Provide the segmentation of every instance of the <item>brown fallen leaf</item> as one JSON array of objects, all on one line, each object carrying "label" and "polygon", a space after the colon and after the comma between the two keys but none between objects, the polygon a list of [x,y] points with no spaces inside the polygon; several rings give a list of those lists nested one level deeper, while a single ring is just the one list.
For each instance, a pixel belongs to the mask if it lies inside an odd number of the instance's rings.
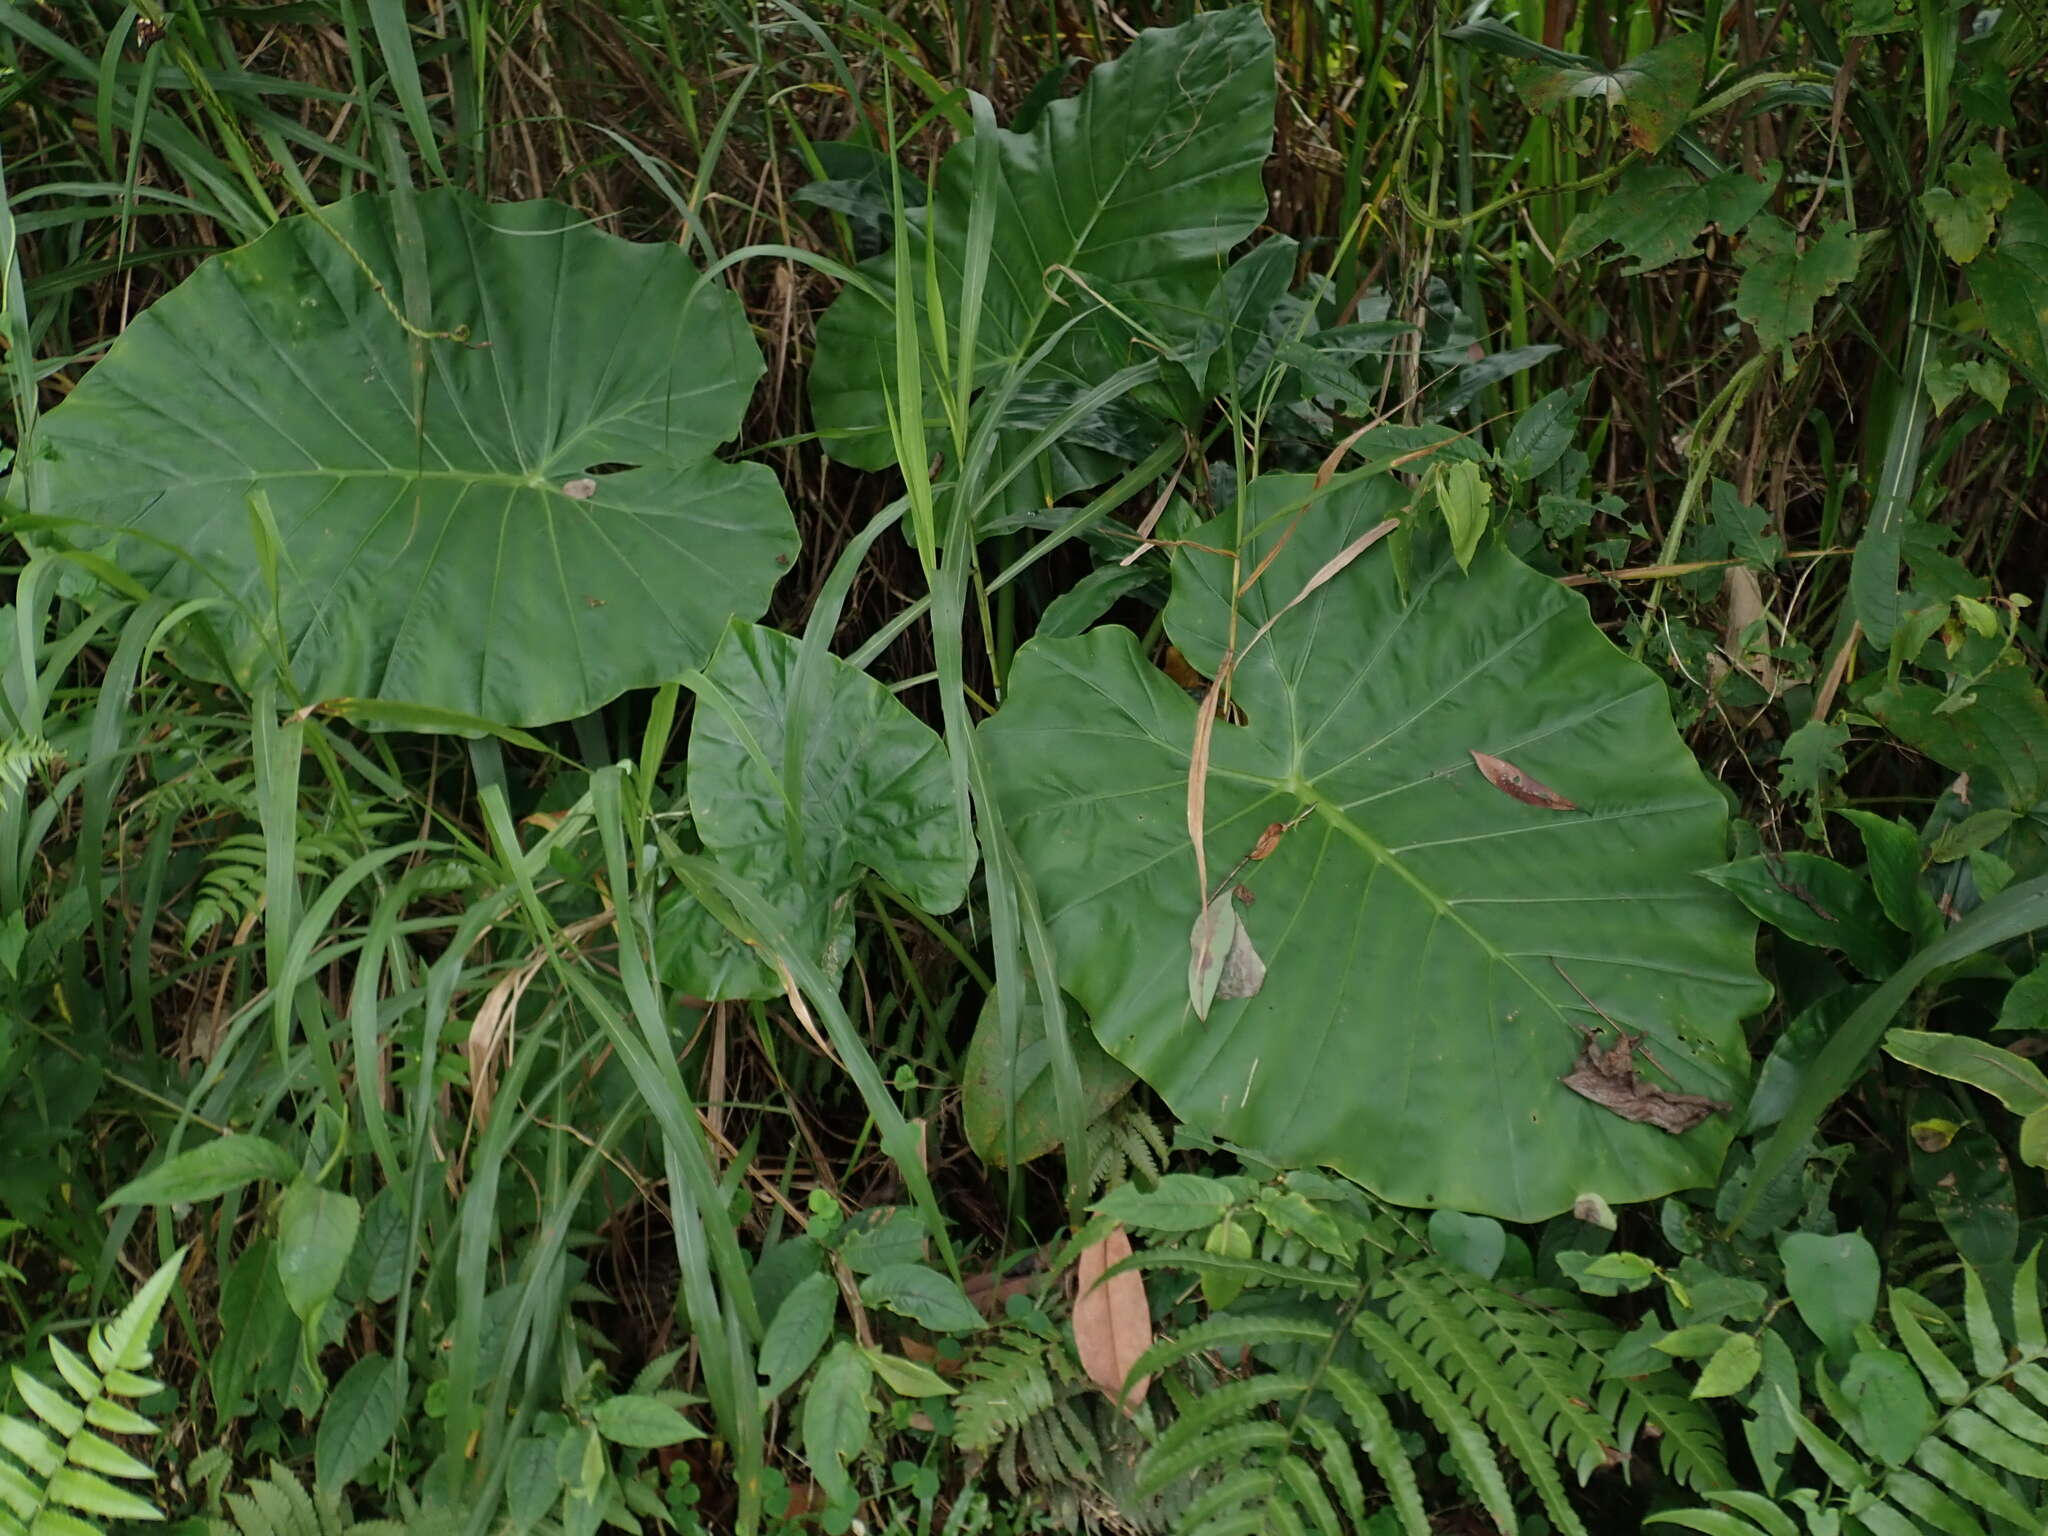
[{"label": "brown fallen leaf", "polygon": [[1702,1096],[1671,1092],[1647,1080],[1633,1067],[1634,1044],[1643,1037],[1618,1030],[1616,1044],[1604,1050],[1599,1047],[1597,1035],[1589,1031],[1573,1071],[1561,1079],[1564,1086],[1626,1120],[1647,1124],[1677,1136],[1701,1124],[1710,1114],[1727,1112],[1731,1105]]},{"label": "brown fallen leaf", "polygon": [[1268,825],[1261,833],[1248,857],[1253,862],[1263,861],[1273,852],[1288,829],[1289,823],[1276,821]]},{"label": "brown fallen leaf", "polygon": [[1077,1293],[1072,1316],[1077,1353],[1090,1379],[1128,1416],[1133,1415],[1149,1385],[1149,1376],[1124,1386],[1131,1367],[1154,1341],[1142,1274],[1130,1269],[1103,1281],[1104,1273],[1132,1255],[1127,1232],[1119,1225],[1082,1251],[1077,1263]]},{"label": "brown fallen leaf", "polygon": [[1531,805],[1557,811],[1577,811],[1578,806],[1505,760],[1474,749],[1468,749],[1478,769],[1488,782],[1513,798]]}]

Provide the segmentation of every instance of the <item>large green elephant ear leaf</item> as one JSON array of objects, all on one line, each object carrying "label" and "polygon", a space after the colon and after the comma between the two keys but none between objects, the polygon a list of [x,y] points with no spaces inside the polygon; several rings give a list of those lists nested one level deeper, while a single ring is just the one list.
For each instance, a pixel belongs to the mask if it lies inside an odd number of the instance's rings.
[{"label": "large green elephant ear leaf", "polygon": [[[492,206],[451,190],[400,202],[367,195],[285,222],[247,247],[214,258],[135,321],[66,401],[44,418],[27,476],[32,510],[86,524],[78,539],[119,535],[118,560],[172,597],[226,597],[229,659],[245,681],[282,656],[301,699],[372,698],[521,725],[565,719],[705,660],[732,615],[757,616],[797,546],[793,522],[770,470],[718,462],[712,450],[735,435],[763,364],[735,296],[700,277],[677,247],[628,243],[549,201]],[[398,312],[424,318],[425,338],[410,336]]]},{"label": "large green elephant ear leaf", "polygon": [[[1087,387],[1150,353],[1136,338],[1133,322],[1176,333],[1196,328],[1229,249],[1252,233],[1268,210],[1261,169],[1274,141],[1275,83],[1272,40],[1256,6],[1204,14],[1178,27],[1145,31],[1119,59],[1097,66],[1079,96],[1051,104],[1029,132],[994,130],[966,139],[946,154],[930,203],[908,217],[910,271],[921,275],[932,264],[949,342],[957,336],[980,157],[992,154],[992,250],[979,305],[976,378],[999,376],[1031,356],[1057,330],[1113,292],[1124,318],[1097,306],[1071,329],[1031,378],[1040,388]],[[849,287],[821,321],[810,390],[814,419],[830,453],[850,465],[877,470],[893,462],[887,398],[896,392],[894,324],[889,303]],[[895,257],[886,253],[861,268],[869,283],[885,296],[891,292]],[[918,291],[919,328],[929,350],[933,319]],[[940,421],[935,384],[925,396],[936,433]]]},{"label": "large green elephant ear leaf", "polygon": [[[949,912],[964,900],[976,858],[942,740],[874,678],[829,654],[808,686],[798,682],[799,641],[756,625],[735,623],[706,669],[692,730],[688,764],[688,801],[703,847],[758,889],[781,917],[785,931],[835,978],[851,953],[853,889],[865,868],[927,913]],[[686,892],[667,899],[657,921],[657,960],[665,981],[705,999],[776,996],[784,989],[771,968],[748,944],[730,934]],[[802,719],[799,773],[787,798],[782,794],[790,720]]]},{"label": "large green elephant ear leaf", "polygon": [[[1238,963],[1203,1021],[1190,1005],[1191,935],[1204,908],[1186,819],[1197,706],[1115,628],[1023,648],[1002,709],[983,727],[1000,805],[1051,926],[1061,985],[1087,1010],[1098,1038],[1190,1122],[1288,1165],[1330,1165],[1394,1201],[1535,1221],[1571,1207],[1582,1193],[1633,1202],[1712,1180],[1737,1118],[1679,1094],[1735,1105],[1749,1068],[1740,1020],[1768,996],[1753,966],[1754,922],[1699,873],[1725,858],[1724,804],[1675,733],[1662,684],[1601,637],[1580,599],[1491,546],[1463,574],[1440,538],[1418,532],[1405,596],[1388,549],[1373,549],[1318,587],[1314,579],[1349,543],[1408,506],[1410,492],[1386,477],[1352,484],[1317,502],[1306,477],[1267,477],[1251,486],[1242,540],[1227,517],[1194,532],[1176,554],[1166,630],[1206,674],[1270,620],[1274,626],[1236,666],[1233,700],[1244,719],[1215,723],[1204,817],[1209,879],[1232,888],[1236,922],[1267,969],[1260,989]],[[1641,1037],[1632,1065],[1603,1055],[1624,1108],[1700,1122],[1673,1135],[1573,1092],[1589,1030],[1610,1051],[1617,1026]],[[1233,624],[1230,595],[1257,571]]]}]

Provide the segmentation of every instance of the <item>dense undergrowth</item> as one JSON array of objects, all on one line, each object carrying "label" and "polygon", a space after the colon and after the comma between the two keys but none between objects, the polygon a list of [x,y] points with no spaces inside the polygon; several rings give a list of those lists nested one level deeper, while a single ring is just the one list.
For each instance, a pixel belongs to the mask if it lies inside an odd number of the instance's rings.
[{"label": "dense undergrowth", "polygon": [[2048,1526],[2048,1337],[2041,1296],[2048,1041],[2048,701],[2043,698],[2048,219],[2041,178],[2048,21],[2033,4],[1798,0],[1773,8],[1544,0],[1517,11],[1325,0],[1258,6],[265,0],[0,5],[10,599],[0,619],[0,1319],[0,1531],[59,1536],[163,1518],[244,1536],[382,1531],[1392,1532],[2023,1533]]}]

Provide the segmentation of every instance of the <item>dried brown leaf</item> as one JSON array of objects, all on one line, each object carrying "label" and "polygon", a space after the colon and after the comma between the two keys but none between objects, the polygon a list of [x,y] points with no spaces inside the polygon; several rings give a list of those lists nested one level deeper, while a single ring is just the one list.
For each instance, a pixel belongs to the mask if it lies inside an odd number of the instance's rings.
[{"label": "dried brown leaf", "polygon": [[1515,799],[1537,807],[1558,811],[1572,811],[1580,808],[1575,804],[1505,760],[1475,749],[1468,749],[1482,776],[1495,787]]},{"label": "dried brown leaf", "polygon": [[1104,1281],[1104,1273],[1131,1256],[1131,1242],[1120,1224],[1081,1252],[1077,1265],[1077,1294],[1072,1316],[1077,1353],[1089,1377],[1128,1415],[1133,1415],[1149,1385],[1149,1377],[1125,1384],[1131,1367],[1154,1342],[1143,1278],[1137,1270],[1126,1270]]},{"label": "dried brown leaf", "polygon": [[1262,861],[1273,852],[1288,829],[1288,822],[1273,822],[1262,831],[1249,855],[1251,861]]},{"label": "dried brown leaf", "polygon": [[1634,1045],[1639,1038],[1618,1030],[1616,1043],[1603,1051],[1594,1035],[1589,1033],[1573,1071],[1561,1080],[1564,1086],[1626,1120],[1647,1124],[1677,1136],[1699,1125],[1712,1114],[1727,1112],[1729,1104],[1700,1096],[1669,1091],[1645,1079],[1634,1067]]}]

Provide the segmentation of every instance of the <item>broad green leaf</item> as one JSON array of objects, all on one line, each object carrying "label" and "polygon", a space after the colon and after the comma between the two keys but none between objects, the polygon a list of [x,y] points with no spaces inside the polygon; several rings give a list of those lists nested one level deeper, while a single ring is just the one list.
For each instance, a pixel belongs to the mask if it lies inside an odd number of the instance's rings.
[{"label": "broad green leaf", "polygon": [[1652,154],[1663,148],[1682,125],[1698,95],[1708,54],[1708,38],[1704,32],[1688,32],[1651,48],[1611,72],[1571,65],[1536,64],[1527,67],[1516,77],[1519,89],[1532,110],[1546,111],[1570,99],[1592,99],[1625,110],[1636,147]]},{"label": "broad green leaf", "polygon": [[1981,305],[1987,333],[2039,386],[2048,381],[2048,243],[2038,237],[2048,226],[2048,207],[2034,188],[2019,188],[2008,203],[1998,244],[1971,264],[1968,273],[1969,286]]},{"label": "broad green leaf", "polygon": [[872,1207],[851,1217],[833,1244],[842,1262],[855,1274],[866,1275],[895,1264],[914,1262],[924,1255],[929,1235],[923,1215],[913,1206]]},{"label": "broad green leaf", "polygon": [[[1749,1062],[1737,1021],[1765,997],[1754,971],[1752,923],[1697,874],[1720,857],[1725,809],[1673,731],[1662,685],[1615,650],[1590,623],[1583,602],[1490,546],[1461,575],[1440,532],[1418,528],[1405,594],[1389,551],[1337,558],[1410,499],[1391,477],[1348,482],[1317,500],[1308,477],[1266,477],[1248,487],[1243,540],[1226,518],[1192,531],[1175,556],[1165,630],[1196,670],[1213,676],[1226,645],[1273,626],[1235,665],[1232,699],[1247,723],[1217,722],[1204,794],[1208,870],[1232,870],[1272,824],[1310,813],[1237,878],[1257,899],[1237,912],[1269,968],[1262,991],[1196,1020],[1185,989],[1187,936],[1202,900],[1186,825],[1196,705],[1115,628],[1022,648],[1003,709],[983,728],[995,791],[1049,922],[1062,975],[1102,1042],[1197,1128],[1249,1146],[1284,1166],[1330,1165],[1394,1201],[1532,1221],[1568,1209],[1588,1191],[1619,1205],[1711,1180],[1730,1132],[1719,1114],[1679,1137],[1627,1120],[1562,1086],[1600,1016],[1647,1035],[1663,1084],[1725,1102],[1740,1098]],[[1490,753],[1578,809],[1531,804],[1483,776],[1473,752]],[[1265,565],[1232,621],[1230,593]]]},{"label": "broad green leaf", "polygon": [[1552,391],[1520,414],[1497,458],[1502,469],[1512,480],[1529,481],[1551,469],[1572,445],[1592,378],[1589,373],[1574,385]]},{"label": "broad green leaf", "polygon": [[[970,1146],[980,1157],[998,1167],[1010,1166],[1004,1123],[1005,1103],[1015,1102],[1015,1157],[1020,1165],[1059,1147],[1062,1134],[1048,1042],[1044,1036],[1043,1008],[1034,994],[1028,995],[1019,1013],[1017,1050],[1006,1066],[997,999],[993,993],[986,999],[970,1041],[961,1078],[961,1122]],[[1134,1080],[1127,1068],[1106,1053],[1069,1006],[1066,1025],[1080,1073],[1087,1118],[1092,1122],[1127,1093]]]},{"label": "broad green leaf", "polygon": [[553,1508],[562,1491],[564,1480],[557,1466],[557,1448],[553,1440],[528,1434],[512,1442],[504,1454],[506,1470],[505,1482],[507,1515],[514,1531],[521,1533],[531,1529]]},{"label": "broad green leaf", "polygon": [[[1052,103],[1028,133],[985,128],[945,155],[929,205],[910,214],[906,231],[910,272],[933,271],[953,366],[970,254],[971,205],[984,156],[992,156],[992,235],[970,369],[977,381],[1002,377],[1078,317],[1031,380],[1086,388],[1143,355],[1134,348],[1134,325],[1195,332],[1219,278],[1222,257],[1255,229],[1268,210],[1261,172],[1273,140],[1275,88],[1272,40],[1255,6],[1212,11],[1176,28],[1144,31],[1122,56],[1096,67],[1078,97]],[[881,468],[893,461],[885,399],[903,395],[895,374],[895,331],[887,303],[849,287],[821,320],[809,388],[814,420],[831,454],[858,467]],[[913,293],[928,379],[924,396],[935,444],[943,432],[942,398],[925,292]],[[886,296],[895,271],[893,252],[867,263],[862,275]],[[1113,289],[1121,318],[1090,292],[1106,297]]]},{"label": "broad green leaf", "polygon": [[1656,1340],[1653,1347],[1662,1353],[1678,1358],[1693,1359],[1708,1358],[1716,1354],[1736,1334],[1719,1324],[1699,1323],[1677,1329]]},{"label": "broad green leaf", "polygon": [[[214,258],[137,319],[62,405],[43,419],[25,478],[30,510],[82,520],[81,544],[119,533],[118,561],[167,597],[229,598],[221,618],[234,671],[247,682],[269,668],[273,635],[303,700],[369,697],[521,726],[569,718],[705,659],[731,615],[758,615],[798,542],[779,488],[766,466],[722,464],[711,451],[737,433],[762,362],[737,299],[720,284],[704,284],[677,244],[628,244],[555,202],[489,205],[451,189],[415,195],[416,235],[388,198],[365,195],[281,224],[249,246]],[[392,306],[417,306],[425,340],[410,336]]]},{"label": "broad green leaf", "polygon": [[1789,937],[1818,948],[1842,951],[1865,975],[1878,979],[1891,973],[1900,958],[1900,944],[1867,880],[1819,854],[1796,851],[1750,857],[1704,872],[1705,877],[1734,895],[1751,911]]},{"label": "broad green leaf", "polygon": [[1855,276],[1867,237],[1851,233],[1843,221],[1829,221],[1803,250],[1790,226],[1771,214],[1751,219],[1737,258],[1744,270],[1736,295],[1736,313],[1755,328],[1759,346],[1769,352],[1807,334],[1813,328],[1815,304]]},{"label": "broad green leaf", "polygon": [[812,1273],[796,1285],[782,1301],[762,1337],[757,1364],[763,1382],[760,1393],[764,1402],[770,1402],[795,1383],[810,1367],[830,1337],[839,1302],[838,1288],[831,1277],[822,1271]]},{"label": "broad green leaf", "polygon": [[1916,944],[1928,943],[1938,936],[1944,925],[1938,909],[1920,882],[1924,858],[1916,833],[1902,823],[1865,811],[1845,810],[1838,812],[1854,824],[1861,833],[1871,884],[1889,922],[1910,935]]},{"label": "broad green leaf", "polygon": [[413,1249],[408,1219],[396,1188],[387,1187],[379,1191],[364,1208],[361,1229],[342,1287],[345,1294],[380,1304],[395,1298],[407,1270],[419,1258]]},{"label": "broad green leaf", "polygon": [[1160,1177],[1149,1190],[1132,1183],[1121,1184],[1093,1206],[1095,1213],[1126,1226],[1156,1232],[1172,1232],[1202,1229],[1221,1219],[1237,1202],[1237,1194],[1229,1184],[1197,1175],[1176,1173]]},{"label": "broad green leaf", "polygon": [[[1962,1126],[1942,1146],[1931,1147],[1909,1137],[1907,1155],[1912,1184],[1930,1206],[1962,1258],[1978,1268],[2008,1273],[2018,1241],[2018,1207],[2013,1173],[1999,1139],[1978,1126]],[[1945,1106],[1951,1101],[1944,1094],[1932,1102]]]},{"label": "broad green leaf", "polygon": [[198,1202],[213,1199],[260,1179],[287,1184],[299,1175],[300,1160],[260,1135],[230,1134],[185,1151],[117,1190],[102,1203],[102,1210],[119,1206]]},{"label": "broad green leaf", "polygon": [[1840,1382],[1840,1395],[1850,1411],[1844,1425],[1865,1450],[1894,1468],[1903,1465],[1934,1427],[1935,1415],[1919,1373],[1905,1356],[1887,1349],[1866,1348],[1855,1353]]},{"label": "broad green leaf", "polygon": [[1999,1021],[1996,1027],[1999,1032],[2048,1032],[2048,963],[2042,963],[2018,979],[2008,991],[2000,1007]]},{"label": "broad green leaf", "polygon": [[831,1350],[815,1371],[805,1394],[799,1430],[805,1459],[820,1486],[835,1503],[852,1497],[853,1490],[846,1468],[863,1453],[868,1443],[873,1413],[871,1368],[860,1346],[844,1340]]},{"label": "broad green leaf", "polygon": [[357,1236],[360,1214],[356,1200],[343,1193],[326,1190],[302,1178],[285,1192],[279,1204],[279,1228],[276,1252],[277,1273],[289,1306],[302,1322],[312,1322],[334,1293]]},{"label": "broad green leaf", "polygon": [[1738,171],[1723,172],[1703,182],[1678,165],[1638,161],[1625,169],[1608,195],[1576,218],[1567,228],[1558,252],[1560,264],[1581,258],[1611,241],[1630,262],[1623,275],[1636,276],[1700,253],[1696,240],[1712,225],[1726,236],[1734,236],[1757,214],[1774,189],[1780,169],[1774,162],[1767,180],[1759,182]]},{"label": "broad green leaf", "polygon": [[2048,795],[2048,703],[2028,664],[2016,657],[1999,662],[1972,683],[1962,698],[1951,698],[1939,689],[1915,683],[1894,684],[1869,697],[1865,706],[1893,735],[1952,771],[1995,778],[2016,805],[2031,805]]},{"label": "broad green leaf", "polygon": [[651,1396],[624,1393],[598,1402],[592,1411],[592,1422],[601,1436],[613,1444],[638,1448],[659,1448],[702,1438],[704,1433],[676,1408]]},{"label": "broad green leaf", "polygon": [[1695,1399],[1730,1396],[1743,1390],[1754,1379],[1761,1364],[1761,1347],[1756,1337],[1750,1334],[1733,1334],[1717,1349],[1704,1366],[1691,1394]]},{"label": "broad green leaf", "polygon": [[320,1416],[315,1446],[316,1477],[320,1487],[339,1491],[355,1480],[390,1443],[400,1424],[397,1369],[394,1360],[379,1353],[361,1356],[334,1387]]},{"label": "broad green leaf", "polygon": [[1807,1232],[1788,1233],[1780,1243],[1786,1286],[1801,1319],[1833,1354],[1844,1359],[1854,1350],[1855,1330],[1871,1322],[1877,1303],[1880,1274],[1876,1252],[1860,1233],[1851,1232],[1828,1236]]},{"label": "broad green leaf", "polygon": [[1893,1029],[1884,1038],[1885,1053],[1910,1066],[1980,1088],[2017,1113],[2027,1116],[2048,1107],[2048,1078],[2032,1062],[1998,1046],[1971,1037],[1935,1032]]},{"label": "broad green leaf", "polygon": [[959,1284],[950,1277],[923,1265],[905,1263],[887,1266],[866,1277],[858,1290],[864,1304],[886,1308],[938,1332],[971,1332],[982,1327],[985,1320],[966,1297]]},{"label": "broad green leaf", "polygon": [[[801,643],[794,637],[750,624],[735,623],[704,672],[690,745],[688,791],[694,824],[706,850],[760,888],[775,905],[788,931],[835,979],[850,955],[853,931],[851,891],[865,868],[928,913],[952,911],[964,898],[975,857],[941,740],[877,680],[825,653],[808,688],[799,682]],[[728,932],[689,894],[678,891],[664,901],[657,927],[657,952],[664,978],[687,993],[710,999],[780,996],[784,986],[754,948]],[[800,730],[800,774],[785,785],[787,758],[794,730]]]}]

